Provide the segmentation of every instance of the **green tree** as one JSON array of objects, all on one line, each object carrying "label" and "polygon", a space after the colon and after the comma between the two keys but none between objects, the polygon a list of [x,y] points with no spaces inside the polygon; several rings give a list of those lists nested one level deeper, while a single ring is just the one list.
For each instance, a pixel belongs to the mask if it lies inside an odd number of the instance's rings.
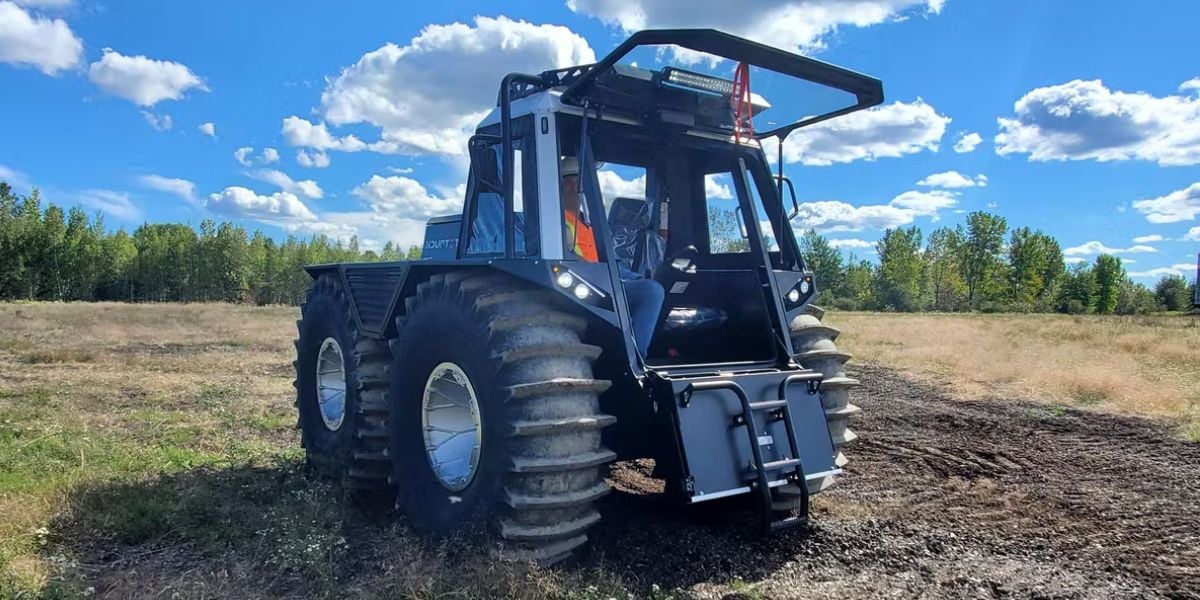
[{"label": "green tree", "polygon": [[967,303],[970,308],[976,308],[980,300],[993,297],[998,272],[1002,263],[1000,257],[1004,242],[1004,236],[1007,230],[1007,222],[1005,218],[985,212],[976,211],[969,214],[961,254],[962,270],[967,288]]},{"label": "green tree", "polygon": [[1126,275],[1119,258],[1108,254],[1102,254],[1096,258],[1094,270],[1096,283],[1096,298],[1095,311],[1100,314],[1113,314],[1117,307],[1118,296],[1121,285],[1126,281]]},{"label": "green tree", "polygon": [[1090,265],[1079,263],[1064,274],[1055,305],[1058,311],[1070,314],[1083,314],[1091,311],[1096,301],[1096,282],[1095,275]]},{"label": "green tree", "polygon": [[830,304],[835,296],[841,296],[844,291],[844,275],[843,258],[840,251],[829,244],[829,240],[812,229],[808,229],[798,240],[801,255],[808,267],[814,274],[816,285],[819,291],[816,302],[820,304]]},{"label": "green tree", "polygon": [[962,275],[960,256],[963,252],[965,240],[961,230],[944,227],[931,232],[924,254],[926,266],[926,288],[930,296],[928,306],[934,310],[941,311],[959,310],[964,304],[967,293],[965,280]]},{"label": "green tree", "polygon": [[907,311],[917,310],[919,303],[924,265],[921,252],[922,236],[920,228],[912,227],[885,231],[882,238],[877,242],[876,247],[880,260],[880,264],[875,276],[875,292],[876,302],[884,309]]},{"label": "green tree", "polygon": [[1186,310],[1191,307],[1193,298],[1187,281],[1184,277],[1177,275],[1169,275],[1159,280],[1155,285],[1154,292],[1157,303],[1167,310],[1174,311]]},{"label": "green tree", "polygon": [[1050,236],[1040,231],[1033,231],[1026,227],[1022,227],[1012,230],[1008,248],[1009,284],[1010,300],[1028,310],[1044,309],[1054,297],[1054,293],[1065,271],[1061,249],[1057,241]]},{"label": "green tree", "polygon": [[875,276],[875,266],[867,260],[856,261],[852,255],[846,267],[844,296],[849,300],[848,309],[861,309],[874,308],[878,305],[874,297],[873,283]]}]

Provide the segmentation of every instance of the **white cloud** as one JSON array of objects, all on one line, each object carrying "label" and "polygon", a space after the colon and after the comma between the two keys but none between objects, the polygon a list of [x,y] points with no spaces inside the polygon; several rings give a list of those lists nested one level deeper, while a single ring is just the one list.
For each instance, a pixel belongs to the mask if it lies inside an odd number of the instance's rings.
[{"label": "white cloud", "polygon": [[[705,176],[705,194],[708,199],[719,199],[730,200],[735,197],[729,185],[721,180],[725,177],[723,176],[712,174]],[[645,197],[644,192],[638,197]]]},{"label": "white cloud", "polygon": [[152,174],[140,176],[136,179],[144,186],[159,191],[172,194],[188,202],[195,202],[195,184],[189,180],[178,178],[171,178]]},{"label": "white cloud", "polygon": [[432,194],[421,184],[415,180],[401,176],[382,177],[375,174],[366,182],[352,190],[353,194],[367,202],[374,212],[391,218],[418,219],[441,215],[452,214],[461,210],[463,194],[461,189],[439,195]]},{"label": "white cloud", "polygon": [[323,198],[323,191],[315,181],[309,180],[295,181],[286,174],[276,169],[260,169],[246,173],[252,178],[275,185],[286,192],[314,199]]},{"label": "white cloud", "polygon": [[1167,267],[1163,267],[1151,269],[1144,271],[1136,271],[1128,272],[1129,277],[1146,278],[1158,278],[1170,275],[1177,275],[1190,278],[1196,274],[1196,265],[1189,263],[1177,263]]},{"label": "white cloud", "polygon": [[981,174],[974,177],[970,177],[954,170],[932,174],[919,181],[916,185],[921,186],[953,189],[957,188],[978,187],[985,187],[988,181],[986,175]]},{"label": "white cloud", "polygon": [[842,249],[850,248],[851,249],[866,249],[875,247],[875,243],[869,241],[858,239],[831,239],[827,241],[831,247]]},{"label": "white cloud", "polygon": [[24,173],[11,168],[4,165],[0,165],[0,180],[9,184],[12,188],[20,190],[27,190],[32,187],[30,181]]},{"label": "white cloud", "polygon": [[1195,241],[1200,242],[1200,225],[1192,228],[1182,237],[1181,241]]},{"label": "white cloud", "polygon": [[[502,74],[514,71],[530,72],[594,62],[595,56],[585,39],[563,26],[533,24],[501,17],[476,17],[472,24],[428,25],[404,47],[390,43],[364,55],[329,82],[321,97],[321,116],[333,126],[364,122],[381,128],[381,141],[370,143],[369,149],[385,153],[458,155],[465,153],[465,143],[478,121],[494,107],[497,82]],[[352,151],[367,149],[367,145],[352,136],[339,138],[328,133],[324,123],[313,124],[293,116],[284,122],[284,134],[290,144],[321,149]]]},{"label": "white cloud", "polygon": [[[612,201],[619,197],[646,198],[646,177],[642,175],[630,180],[623,179],[618,173],[608,169],[599,169],[597,175],[600,189],[606,207],[610,205]],[[711,182],[706,178],[706,192]]]},{"label": "white cloud", "polygon": [[976,132],[962,133],[956,142],[953,147],[954,152],[959,153],[968,153],[973,152],[982,141],[980,134]]},{"label": "white cloud", "polygon": [[1157,234],[1153,234],[1149,235],[1140,236],[1132,238],[1135,244],[1143,244],[1147,243],[1160,242],[1165,240],[1164,236]]},{"label": "white cloud", "polygon": [[309,151],[302,148],[297,150],[296,156],[296,160],[299,165],[312,168],[324,168],[330,166],[330,160],[328,156],[325,152],[319,150]]},{"label": "white cloud", "polygon": [[122,220],[131,221],[139,221],[142,217],[140,209],[131,201],[129,193],[102,189],[95,189],[74,193],[74,199],[79,203],[94,210],[98,210]]},{"label": "white cloud", "polygon": [[279,159],[279,154],[277,150],[268,146],[262,151],[261,160],[263,164],[271,164],[277,162]]},{"label": "white cloud", "polygon": [[202,91],[209,91],[204,82],[185,65],[175,62],[150,59],[143,55],[125,56],[109,48],[105,48],[101,59],[90,64],[88,78],[103,92],[129,100],[141,106],[150,107],[164,100],[180,100],[186,91],[193,88]]},{"label": "white cloud", "polygon": [[1065,257],[1064,260],[1065,263],[1071,265],[1079,264],[1083,263],[1087,261],[1087,259],[1080,257]]},{"label": "white cloud", "polygon": [[[899,157],[924,151],[936,152],[951,118],[939,114],[932,106],[919,99],[912,103],[897,102],[861,111],[797,130],[787,138],[784,148],[784,160],[789,163],[801,162],[806,165],[824,166],[861,160],[875,160],[879,158]],[[777,138],[764,139],[764,148],[769,158],[777,155]]]},{"label": "white cloud", "polygon": [[145,120],[150,124],[152,128],[158,131],[169,131],[173,126],[173,121],[171,116],[167,114],[159,115],[150,111],[143,110],[141,113]]},{"label": "white cloud", "polygon": [[367,149],[367,145],[352,134],[340,138],[332,135],[323,122],[315,124],[305,119],[295,116],[291,116],[283,119],[282,132],[287,142],[293,146],[299,146],[323,150],[336,150],[348,152],[357,152]]},{"label": "white cloud", "polygon": [[888,204],[856,206],[840,201],[822,201],[802,203],[794,225],[796,229],[815,229],[822,232],[855,231],[866,229],[890,229],[910,224],[918,217],[929,217],[934,221],[938,220],[940,211],[955,206],[957,202],[956,193],[942,190],[926,191],[907,191],[893,198]]},{"label": "white cloud", "polygon": [[[794,51],[810,52],[824,48],[828,37],[845,27],[864,27],[903,20],[911,14],[937,14],[945,0],[748,0],[741,2],[698,2],[686,0],[568,0],[567,5],[572,11],[597,18],[626,32],[655,28],[715,28],[770,45]],[[692,52],[676,53],[677,59],[693,61],[698,58]]]},{"label": "white cloud", "polygon": [[244,166],[250,166],[251,164],[249,157],[253,151],[253,147],[241,147],[234,151],[234,159],[240,164]]},{"label": "white cloud", "polygon": [[414,169],[411,167],[404,167],[400,168],[396,167],[388,167],[388,170],[393,173],[402,175],[406,174],[410,174],[414,172]]},{"label": "white cloud", "polygon": [[1200,181],[1184,189],[1174,191],[1161,197],[1137,200],[1132,203],[1134,209],[1146,215],[1146,220],[1151,223],[1171,223],[1196,219],[1200,212]]},{"label": "white cloud", "polygon": [[998,118],[1000,132],[995,138],[997,154],[1029,154],[1029,161],[1080,160],[1114,161],[1134,159],[1152,161],[1164,166],[1200,164],[1200,97],[1177,95],[1158,97],[1142,92],[1111,91],[1099,80],[1075,80],[1068,83],[1033,89],[1014,104],[1015,118]]},{"label": "white cloud", "polygon": [[74,0],[15,0],[16,3],[30,8],[51,9],[61,9],[70,6],[74,3]]},{"label": "white cloud", "polygon": [[215,137],[216,133],[214,123],[210,122],[206,122],[201,124],[198,128],[200,132],[211,137]]},{"label": "white cloud", "polygon": [[1063,250],[1063,254],[1067,256],[1088,256],[1102,254],[1118,255],[1119,254],[1148,253],[1159,252],[1156,248],[1145,245],[1134,245],[1128,248],[1117,248],[1109,247],[1098,241],[1089,241],[1078,246],[1070,247]]},{"label": "white cloud", "polygon": [[32,66],[47,75],[54,76],[79,64],[83,53],[83,42],[73,33],[65,21],[32,15],[13,2],[0,1],[0,62],[21,66]]},{"label": "white cloud", "polygon": [[232,218],[243,218],[281,226],[294,225],[305,222],[316,221],[316,217],[295,194],[288,192],[277,192],[269,196],[260,195],[249,189],[238,186],[231,186],[218,193],[211,193],[205,205],[212,212]]}]

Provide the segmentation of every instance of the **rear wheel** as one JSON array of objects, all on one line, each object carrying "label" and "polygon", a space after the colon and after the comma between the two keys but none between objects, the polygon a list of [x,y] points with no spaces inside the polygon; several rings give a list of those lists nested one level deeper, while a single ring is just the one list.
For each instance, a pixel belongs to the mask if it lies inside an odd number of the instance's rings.
[{"label": "rear wheel", "polygon": [[[849,462],[841,451],[843,445],[852,441],[858,437],[847,427],[849,416],[860,412],[860,408],[849,403],[849,390],[858,386],[860,382],[845,375],[845,365],[852,355],[840,351],[834,343],[840,331],[821,322],[824,312],[821,308],[809,305],[804,314],[797,316],[789,325],[791,338],[797,361],[801,366],[820,372],[822,377],[819,393],[826,417],[834,448],[836,466],[840,468]],[[793,510],[800,507],[802,499],[801,490],[794,485],[786,485],[773,490],[773,508],[780,512]],[[827,489],[834,484],[834,476],[828,476],[807,482],[809,495],[814,495]]]},{"label": "rear wheel", "polygon": [[499,274],[453,273],[435,276],[417,287],[416,294],[406,300],[406,315],[396,320],[398,336],[392,343],[392,449],[401,506],[416,527],[439,532],[471,525],[490,525],[503,539],[503,555],[547,563],[559,561],[587,540],[586,529],[601,518],[592,503],[610,490],[603,478],[605,466],[616,456],[601,445],[600,430],[616,420],[599,412],[599,396],[610,384],[593,378],[592,365],[601,348],[580,342],[587,321],[563,310],[556,295]]},{"label": "rear wheel", "polygon": [[308,292],[301,308],[302,319],[297,322],[299,335],[296,341],[295,382],[301,439],[308,462],[319,474],[338,481],[348,488],[385,491],[390,468],[387,446],[387,369],[389,356],[383,342],[361,336],[350,313],[349,301],[335,276],[327,273],[318,278]]}]

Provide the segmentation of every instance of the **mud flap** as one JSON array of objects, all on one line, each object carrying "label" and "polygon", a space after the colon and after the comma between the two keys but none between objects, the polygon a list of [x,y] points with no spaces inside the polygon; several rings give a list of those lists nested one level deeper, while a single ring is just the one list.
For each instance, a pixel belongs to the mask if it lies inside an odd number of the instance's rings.
[{"label": "mud flap", "polygon": [[[834,450],[822,405],[814,384],[821,374],[808,371],[772,371],[701,376],[662,377],[670,385],[685,492],[693,503],[750,492],[758,474],[745,422],[743,405],[736,388],[744,392],[754,409],[755,432],[763,463],[785,466],[769,471],[767,479],[771,487],[838,474]],[[785,400],[791,415],[800,464],[791,464],[797,457],[793,456],[780,400]]]}]

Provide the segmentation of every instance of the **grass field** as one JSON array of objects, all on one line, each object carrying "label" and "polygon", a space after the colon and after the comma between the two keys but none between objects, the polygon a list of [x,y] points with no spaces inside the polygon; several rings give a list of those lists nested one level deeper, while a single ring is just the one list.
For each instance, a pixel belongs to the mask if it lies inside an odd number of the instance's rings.
[{"label": "grass field", "polygon": [[1200,317],[1185,315],[1134,316],[987,315],[845,313],[829,313],[827,320],[846,332],[837,342],[855,354],[857,360],[887,365],[939,384],[966,398],[1031,398],[1054,403],[1126,414],[1177,419],[1185,437],[1200,441]]},{"label": "grass field", "polygon": [[[366,513],[306,473],[294,423],[291,359],[296,309],[216,305],[0,304],[0,597],[260,597],[339,596],[586,598],[626,597],[631,589],[645,590],[598,567],[554,571],[494,561],[481,549],[456,540],[429,542],[411,536],[402,522]],[[1200,326],[1185,317],[1087,318],[1040,316],[929,316],[832,313],[828,320],[847,331],[840,342],[864,360],[894,366],[948,385],[966,397],[1034,394],[1050,402],[1176,419],[1195,437],[1200,407]],[[718,589],[754,597],[735,580]]]}]

